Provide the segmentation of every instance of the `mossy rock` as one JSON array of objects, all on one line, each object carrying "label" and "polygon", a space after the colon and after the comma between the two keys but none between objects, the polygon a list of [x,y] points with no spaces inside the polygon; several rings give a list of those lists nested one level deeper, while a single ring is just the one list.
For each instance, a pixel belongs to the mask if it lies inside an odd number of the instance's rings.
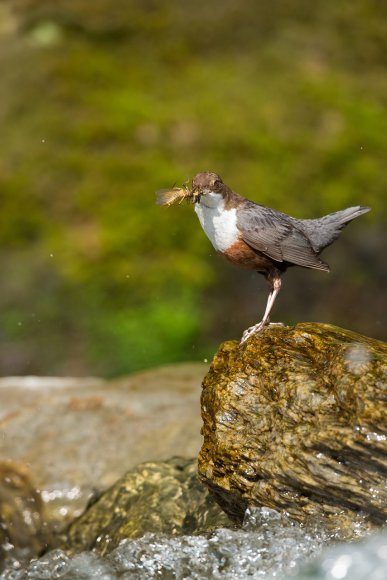
[{"label": "mossy rock", "polygon": [[313,517],[343,537],[356,535],[358,528],[366,529],[385,524],[387,517],[387,392],[387,344],[326,324],[303,323],[293,327],[271,326],[242,345],[234,341],[225,343],[221,346],[203,383],[202,408],[204,442],[199,457],[199,477],[209,486],[220,505],[233,519],[241,521],[246,508],[251,505],[264,506],[286,511],[295,519],[301,522]]},{"label": "mossy rock", "polygon": [[164,462],[147,462],[141,464],[126,474],[86,509],[85,513],[70,526],[61,547],[70,552],[76,552],[93,549],[105,555],[118,546],[121,540],[137,538],[148,532],[163,533],[171,536],[200,533],[219,527],[231,527],[232,523],[216,503],[207,489],[198,479],[196,460],[191,459],[174,458]]}]

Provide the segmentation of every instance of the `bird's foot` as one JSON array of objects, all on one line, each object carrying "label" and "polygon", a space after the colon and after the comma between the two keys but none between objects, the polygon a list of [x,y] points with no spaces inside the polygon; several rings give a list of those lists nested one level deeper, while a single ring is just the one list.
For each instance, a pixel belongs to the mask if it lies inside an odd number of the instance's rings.
[{"label": "bird's foot", "polygon": [[260,332],[267,324],[268,326],[268,322],[264,321],[262,321],[257,324],[251,327],[250,327],[244,331],[241,339],[240,344],[242,344],[254,334]]},{"label": "bird's foot", "polygon": [[251,327],[250,327],[244,331],[241,339],[240,344],[242,344],[248,340],[253,334],[257,334],[258,333],[264,328],[267,326],[284,326],[284,323],[280,322],[273,322],[273,323],[268,320],[266,321],[262,321],[255,325]]}]

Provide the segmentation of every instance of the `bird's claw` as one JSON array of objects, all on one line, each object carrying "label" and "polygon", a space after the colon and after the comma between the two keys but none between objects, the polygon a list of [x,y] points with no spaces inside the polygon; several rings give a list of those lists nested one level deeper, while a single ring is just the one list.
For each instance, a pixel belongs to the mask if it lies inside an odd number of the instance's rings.
[{"label": "bird's claw", "polygon": [[240,344],[243,344],[249,338],[254,334],[255,334],[261,331],[267,323],[265,323],[261,321],[257,324],[251,327],[250,327],[244,331],[241,339]]},{"label": "bird's claw", "polygon": [[243,344],[247,340],[254,334],[258,333],[264,328],[267,326],[284,326],[284,323],[280,322],[275,322],[273,323],[267,320],[268,321],[262,321],[255,325],[251,327],[250,327],[244,331],[241,339],[240,344]]}]

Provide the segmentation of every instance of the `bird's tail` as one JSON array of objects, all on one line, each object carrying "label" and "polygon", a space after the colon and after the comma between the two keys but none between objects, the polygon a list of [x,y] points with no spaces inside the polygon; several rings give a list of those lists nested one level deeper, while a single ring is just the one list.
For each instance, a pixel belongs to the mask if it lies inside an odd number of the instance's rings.
[{"label": "bird's tail", "polygon": [[343,228],[353,220],[371,210],[369,207],[355,206],[324,216],[325,217],[309,220],[302,220],[303,228],[316,252],[320,252],[338,238]]}]

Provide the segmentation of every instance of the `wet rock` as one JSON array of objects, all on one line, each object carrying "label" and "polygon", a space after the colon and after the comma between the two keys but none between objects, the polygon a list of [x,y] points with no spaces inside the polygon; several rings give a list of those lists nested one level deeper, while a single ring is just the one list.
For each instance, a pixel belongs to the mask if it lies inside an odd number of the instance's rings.
[{"label": "wet rock", "polygon": [[73,552],[94,549],[104,555],[117,547],[121,540],[142,537],[146,532],[163,533],[172,536],[197,533],[211,530],[217,527],[230,527],[231,522],[214,500],[204,485],[198,481],[196,460],[187,460],[178,458],[163,462],[147,462],[130,471],[93,503],[88,508],[85,513],[72,524],[67,533],[67,538],[61,547]]},{"label": "wet rock", "polygon": [[251,505],[264,506],[287,511],[291,517],[301,522],[311,519],[320,520],[326,528],[338,530],[341,537],[351,537],[387,521],[387,344],[330,325],[306,323],[292,327],[270,327],[241,346],[236,342],[226,342],[221,346],[203,383],[202,408],[204,442],[199,457],[199,473],[201,480],[207,484],[222,507],[234,520],[242,520],[246,507]]},{"label": "wet rock", "polygon": [[0,572],[6,563],[15,558],[21,561],[25,561],[37,555],[45,544],[43,520],[43,503],[29,472],[24,466],[8,461],[0,461]]},{"label": "wet rock", "polygon": [[201,363],[181,363],[138,373],[108,382],[100,379],[21,377],[0,379],[0,457],[27,464],[40,490],[48,519],[61,527],[83,511],[90,497],[111,485],[129,469],[143,461],[164,459],[175,455],[196,456],[201,446],[200,393],[201,381],[209,366]]}]

